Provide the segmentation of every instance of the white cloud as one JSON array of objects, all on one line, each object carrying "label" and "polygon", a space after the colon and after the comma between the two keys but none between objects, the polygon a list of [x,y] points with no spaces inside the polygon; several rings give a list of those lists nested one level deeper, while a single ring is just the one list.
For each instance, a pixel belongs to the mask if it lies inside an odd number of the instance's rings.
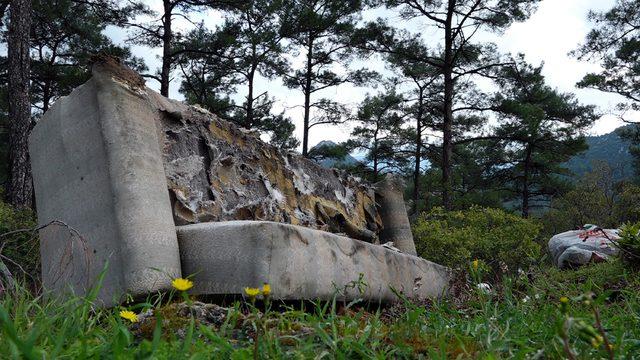
[{"label": "white cloud", "polygon": [[[549,84],[563,91],[575,93],[578,99],[583,103],[597,105],[604,114],[611,111],[617,103],[623,100],[620,96],[612,94],[606,94],[596,90],[588,89],[578,89],[575,85],[587,72],[597,72],[600,68],[597,64],[581,62],[567,54],[571,51],[575,50],[584,39],[592,26],[587,20],[588,10],[604,11],[610,8],[615,4],[615,0],[543,0],[535,14],[525,22],[515,24],[501,36],[494,40],[503,52],[524,53],[528,61],[536,64],[544,62],[544,74]],[[608,114],[599,119],[591,131],[595,134],[601,134],[609,132],[622,125],[622,121]],[[640,120],[640,116],[636,113],[627,115],[632,119]]]}]

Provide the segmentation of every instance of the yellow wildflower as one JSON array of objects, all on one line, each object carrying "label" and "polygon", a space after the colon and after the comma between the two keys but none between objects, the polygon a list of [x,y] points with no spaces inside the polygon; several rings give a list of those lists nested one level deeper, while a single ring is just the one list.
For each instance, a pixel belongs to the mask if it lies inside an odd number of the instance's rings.
[{"label": "yellow wildflower", "polygon": [[262,290],[262,295],[266,297],[270,295],[271,291],[271,288],[269,284],[268,283],[264,283]]},{"label": "yellow wildflower", "polygon": [[244,290],[247,296],[248,296],[251,298],[255,298],[261,292],[259,288],[253,288],[245,287]]},{"label": "yellow wildflower", "polygon": [[181,278],[177,278],[173,280],[172,281],[172,286],[176,289],[180,291],[186,291],[192,288],[193,286],[193,282],[187,279]]},{"label": "yellow wildflower", "polygon": [[569,309],[569,298],[565,296],[564,296],[559,299],[560,303],[559,309],[563,314],[567,314]]},{"label": "yellow wildflower", "polygon": [[591,339],[591,344],[593,347],[594,348],[599,348],[602,343],[604,339],[599,334]]},{"label": "yellow wildflower", "polygon": [[479,265],[479,261],[480,260],[476,259],[472,262],[473,268],[474,270],[478,270]]},{"label": "yellow wildflower", "polygon": [[122,310],[119,314],[120,317],[125,319],[128,320],[133,323],[138,322],[138,318],[136,314],[134,312],[126,310]]}]

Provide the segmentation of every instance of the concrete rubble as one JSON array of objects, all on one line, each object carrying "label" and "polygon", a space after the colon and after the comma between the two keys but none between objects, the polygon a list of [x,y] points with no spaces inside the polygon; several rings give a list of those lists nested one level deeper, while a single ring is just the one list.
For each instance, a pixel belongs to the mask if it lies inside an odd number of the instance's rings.
[{"label": "concrete rubble", "polygon": [[[364,273],[371,290],[365,296],[370,301],[391,301],[390,286],[417,297],[438,296],[446,291],[449,274],[448,269],[416,257],[401,187],[391,178],[375,187],[342,172],[324,168],[294,153],[284,153],[260,140],[256,135],[235,126],[198,107],[167,99],[145,87],[142,77],[110,58],[102,58],[94,64],[93,78],[56,103],[37,124],[29,138],[39,224],[60,220],[82,234],[82,240],[61,226],[49,227],[40,232],[44,286],[58,293],[71,291],[81,294],[93,287],[104,269],[99,298],[105,306],[117,305],[126,293],[137,298],[168,289],[172,277],[192,275],[200,294],[238,293],[243,286],[254,286],[263,281],[273,282],[273,299],[326,298],[342,283],[358,279],[359,273]],[[401,253],[376,245],[381,242],[393,242]]]},{"label": "concrete rubble", "polygon": [[283,153],[276,148],[263,142],[253,134],[235,126],[202,109],[162,98],[153,93],[152,100],[158,102],[160,137],[162,143],[163,157],[176,225],[184,225],[203,222],[237,220],[264,220],[303,226],[343,234],[362,241],[376,242],[382,226],[375,204],[374,188],[342,172],[325,168],[294,153]]},{"label": "concrete rubble", "polygon": [[[389,250],[384,247],[309,228],[271,222],[251,221],[231,221],[197,224],[177,227],[179,246],[183,263],[183,272],[196,275],[194,294],[241,294],[245,286],[257,287],[266,282],[278,291],[278,298],[283,300],[308,299],[330,300],[334,296],[351,299],[358,298],[373,302],[390,302],[397,299],[394,291],[400,292],[409,298],[433,298],[441,296],[448,283],[448,274],[446,268],[415,256]],[[351,287],[346,285],[354,285],[359,281],[367,285],[361,293],[357,286]]]}]

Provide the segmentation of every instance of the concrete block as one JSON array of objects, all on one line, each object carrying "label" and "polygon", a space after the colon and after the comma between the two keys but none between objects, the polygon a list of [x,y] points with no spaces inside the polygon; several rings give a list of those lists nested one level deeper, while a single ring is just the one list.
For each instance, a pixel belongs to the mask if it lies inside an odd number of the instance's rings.
[{"label": "concrete block", "polygon": [[376,209],[376,199],[371,185],[344,172],[324,168],[313,161],[295,153],[282,151],[260,140],[254,132],[249,132],[200,109],[170,100],[148,90],[148,99],[158,113],[161,147],[164,153],[165,167],[176,225],[186,225],[195,223],[243,220],[271,221],[319,229],[335,233],[343,233],[350,237],[369,242],[376,242],[381,228],[381,221]]},{"label": "concrete block", "polygon": [[[244,286],[257,287],[266,282],[271,285],[273,297],[277,299],[332,299],[337,288],[341,288],[358,279],[360,273],[364,274],[364,279],[368,286],[361,298],[375,302],[387,302],[397,300],[391,289],[392,287],[410,297],[439,297],[447,291],[450,275],[449,269],[418,257],[393,251],[383,247],[318,230],[280,223],[257,221],[231,221],[216,223],[203,223],[177,227],[183,275],[193,275],[195,294],[242,294]],[[345,294],[349,300],[361,296],[356,290],[351,289]]]},{"label": "concrete block", "polygon": [[[255,137],[201,109],[167,99],[145,87],[143,78],[109,58],[94,65],[93,78],[54,104],[32,131],[29,143],[39,224],[43,225],[58,220],[70,225],[75,231],[61,225],[50,226],[40,231],[43,280],[46,289],[59,293],[70,291],[82,295],[96,285],[96,280],[108,263],[99,297],[102,306],[111,306],[121,302],[124,295],[142,296],[171,288],[170,278],[195,274],[196,292],[202,294],[240,294],[245,286],[258,286],[265,282],[272,284],[274,297],[281,299],[331,299],[337,289],[359,279],[361,272],[368,286],[364,299],[374,301],[396,300],[390,286],[412,297],[434,297],[443,294],[449,283],[448,269],[412,255],[415,251],[401,191],[391,182],[380,185],[376,197],[371,186],[347,174],[323,168],[298,155],[284,154]],[[403,254],[370,243],[378,241],[378,234],[385,241],[394,241]],[[348,299],[361,296],[352,288],[347,294]],[[183,224],[202,222],[176,228],[174,220]]]},{"label": "concrete block", "polygon": [[404,183],[400,177],[389,173],[384,179],[375,185],[376,189],[375,195],[383,225],[383,229],[380,235],[380,243],[393,242],[395,247],[402,251],[411,255],[417,255],[416,249],[408,216],[403,196],[404,188]]},{"label": "concrete block", "polygon": [[113,79],[109,74],[97,71],[91,80],[55,103],[33,129],[29,143],[37,205],[38,223],[45,224],[56,219],[76,228],[86,241],[85,247],[74,241],[68,230],[56,226],[43,230],[40,235],[44,288],[58,292],[70,291],[82,295],[92,286],[107,262],[109,265],[99,297],[104,306],[119,303],[125,293],[138,296],[170,288],[170,276],[180,276],[180,264],[177,240],[154,115],[139,90]]}]

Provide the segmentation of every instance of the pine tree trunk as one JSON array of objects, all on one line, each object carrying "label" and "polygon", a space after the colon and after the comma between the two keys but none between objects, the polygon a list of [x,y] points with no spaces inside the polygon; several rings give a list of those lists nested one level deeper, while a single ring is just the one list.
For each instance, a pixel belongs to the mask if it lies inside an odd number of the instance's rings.
[{"label": "pine tree trunk", "polygon": [[378,135],[380,119],[378,118],[377,124],[376,125],[376,129],[374,133],[373,140],[373,183],[377,183],[379,180],[379,144]]},{"label": "pine tree trunk", "polygon": [[312,81],[311,77],[313,68],[313,41],[310,33],[307,45],[307,61],[305,85],[304,92],[305,98],[304,113],[303,136],[303,142],[302,155],[307,158],[308,155],[308,143],[310,123],[310,110],[311,106],[310,102]]},{"label": "pine tree trunk", "polygon": [[246,118],[244,124],[244,128],[250,129],[253,127],[254,119],[254,88],[255,74],[257,66],[252,64],[252,68],[249,73],[248,79],[248,91],[246,109]]},{"label": "pine tree trunk", "polygon": [[415,163],[413,185],[413,192],[412,196],[413,202],[413,212],[414,214],[418,212],[418,202],[420,194],[419,195],[421,168],[421,161],[422,153],[421,155],[422,141],[422,125],[423,109],[422,111],[423,103],[424,89],[420,88],[419,92],[418,107],[418,112],[416,118],[416,132],[415,147],[416,145],[415,154]]},{"label": "pine tree trunk", "polygon": [[161,84],[160,94],[168,98],[169,94],[169,89],[172,58],[171,49],[173,36],[172,31],[172,16],[173,6],[170,0],[163,0],[164,9],[163,30],[163,46],[162,67],[160,76]]},{"label": "pine tree trunk", "polygon": [[526,157],[524,163],[523,185],[522,188],[522,218],[529,218],[530,212],[530,206],[529,201],[530,197],[529,182],[531,166],[532,156],[532,150],[530,146],[528,146],[526,152]]},{"label": "pine tree trunk", "polygon": [[452,136],[453,114],[453,93],[454,89],[453,78],[453,50],[452,25],[453,11],[455,7],[455,0],[449,0],[449,5],[445,29],[445,54],[443,70],[444,76],[444,109],[443,130],[442,179],[442,197],[444,209],[448,211],[453,209],[452,196],[453,187],[452,178],[452,167],[453,147]]},{"label": "pine tree trunk", "polygon": [[46,80],[43,87],[42,94],[42,109],[43,113],[47,112],[49,108],[51,100],[51,85],[50,81]]},{"label": "pine tree trunk", "polygon": [[30,85],[30,57],[29,53],[30,41],[31,13],[31,0],[12,0],[10,7],[10,18],[8,43],[9,77],[9,145],[10,149],[9,156],[10,176],[7,195],[9,203],[17,207],[31,208],[33,204],[33,185],[28,150],[28,138],[31,122]]}]

